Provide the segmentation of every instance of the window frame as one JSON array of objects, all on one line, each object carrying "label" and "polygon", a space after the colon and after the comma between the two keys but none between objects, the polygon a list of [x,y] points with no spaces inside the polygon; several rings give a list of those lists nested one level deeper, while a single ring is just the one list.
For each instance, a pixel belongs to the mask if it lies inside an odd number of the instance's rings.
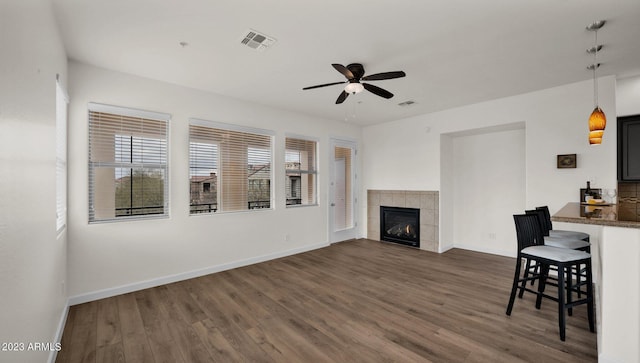
[{"label": "window frame", "polygon": [[[311,207],[319,205],[319,183],[318,179],[319,165],[319,146],[320,144],[319,139],[313,137],[296,134],[286,133],[284,141],[284,173],[285,183],[284,187],[285,203],[286,208],[290,208]],[[313,181],[314,183],[313,187],[314,201],[313,203],[289,204],[286,202],[287,196],[287,186],[286,179],[290,173],[297,173],[301,175],[314,175]],[[288,150],[292,150],[287,148],[287,139],[292,139],[307,142],[312,142],[315,144],[314,151],[315,154],[313,158],[315,164],[312,169],[286,169],[287,161],[286,159]],[[301,189],[302,187],[302,181],[300,177]],[[301,150],[293,150],[297,152]]]},{"label": "window frame", "polygon": [[[226,123],[196,118],[189,118],[189,140],[188,144],[189,152],[189,187],[191,188],[191,146],[193,137],[191,130],[192,126],[200,127],[229,132],[233,132],[250,134],[258,136],[268,137],[269,141],[269,177],[268,181],[269,187],[269,207],[257,208],[237,209],[229,210],[225,210],[225,204],[222,199],[224,194],[224,189],[225,171],[221,161],[222,147],[220,141],[212,140],[211,144],[217,145],[217,163],[216,167],[218,179],[216,185],[217,196],[216,197],[216,209],[208,212],[199,212],[195,213],[191,211],[191,197],[189,205],[189,216],[225,214],[232,213],[246,213],[275,210],[275,199],[274,186],[275,182],[274,173],[275,143],[275,131],[235,124]],[[249,183],[247,180],[247,188]],[[189,192],[191,196],[191,190]]]},{"label": "window frame", "polygon": [[[87,109],[88,129],[88,191],[89,196],[88,203],[88,220],[89,224],[155,219],[170,218],[170,134],[171,114],[143,110],[120,106],[116,106],[90,102]],[[119,136],[126,135],[128,131],[122,133],[113,131],[114,143],[114,155],[112,161],[92,161],[92,143],[91,134],[93,130],[91,112],[112,114],[117,116],[142,119],[164,123],[164,134],[156,139],[164,142],[164,153],[159,153],[160,161],[156,162],[129,162],[117,161],[115,141]],[[122,168],[136,170],[145,170],[150,169],[162,171],[163,177],[163,213],[129,215],[116,215],[115,199],[116,195],[116,186],[115,175],[117,170]],[[95,190],[96,170],[102,168],[113,168],[114,176],[114,189],[113,193],[114,203],[114,217],[96,217],[95,200]],[[157,138],[143,133],[136,138],[148,140]],[[133,138],[135,135],[127,135]],[[133,184],[133,173],[131,179]]]}]

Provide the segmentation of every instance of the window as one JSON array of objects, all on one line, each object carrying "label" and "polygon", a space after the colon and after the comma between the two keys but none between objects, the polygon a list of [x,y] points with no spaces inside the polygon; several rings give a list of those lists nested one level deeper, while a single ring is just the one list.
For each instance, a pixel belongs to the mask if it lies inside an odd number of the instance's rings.
[{"label": "window", "polygon": [[271,168],[273,151],[272,142],[273,132],[199,120],[191,120],[189,133],[190,137],[190,210],[190,214],[237,211],[272,208]]},{"label": "window", "polygon": [[66,226],[67,203],[67,110],[68,98],[65,92],[58,81],[56,84],[56,228],[58,233]]},{"label": "window", "polygon": [[149,217],[168,217],[168,179],[167,146],[169,115],[158,113],[90,103],[89,108],[89,222]]},{"label": "window", "polygon": [[[198,129],[190,126],[190,149],[189,153],[190,163],[190,213],[209,213],[217,211],[218,177],[218,144],[213,140],[209,143],[205,142],[206,134],[206,129]],[[201,140],[202,142],[196,141]]]},{"label": "window", "polygon": [[302,205],[317,205],[317,171],[316,154],[317,142],[315,141],[298,138],[293,138],[287,137],[285,143],[285,172],[286,178],[285,182],[286,192],[286,202],[287,206]]}]

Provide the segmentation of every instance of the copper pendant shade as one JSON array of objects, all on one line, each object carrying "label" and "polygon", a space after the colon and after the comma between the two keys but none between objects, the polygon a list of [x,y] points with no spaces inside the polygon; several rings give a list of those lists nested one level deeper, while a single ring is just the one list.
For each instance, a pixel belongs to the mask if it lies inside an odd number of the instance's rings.
[{"label": "copper pendant shade", "polygon": [[589,118],[589,144],[594,145],[601,144],[602,140],[603,133],[606,126],[606,117],[604,113],[600,107],[596,106]]},{"label": "copper pendant shade", "polygon": [[596,72],[597,68],[601,65],[597,61],[597,54],[603,46],[598,44],[597,37],[597,32],[605,23],[604,19],[593,23],[587,26],[586,29],[595,33],[595,46],[587,50],[588,53],[592,53],[594,57],[594,63],[587,68],[593,71],[594,93],[594,103],[595,107],[589,118],[589,143],[592,145],[597,145],[601,144],[606,124],[606,116],[598,104],[598,92]]}]

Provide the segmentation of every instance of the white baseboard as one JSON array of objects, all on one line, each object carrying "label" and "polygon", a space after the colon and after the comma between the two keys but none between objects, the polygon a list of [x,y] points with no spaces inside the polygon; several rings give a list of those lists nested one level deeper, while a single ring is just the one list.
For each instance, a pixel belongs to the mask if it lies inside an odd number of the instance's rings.
[{"label": "white baseboard", "polygon": [[[63,309],[53,342],[56,343],[61,343],[61,341],[66,323],[68,315],[70,305],[68,299]],[[55,363],[57,356],[57,350],[51,350],[48,361],[50,363]]]},{"label": "white baseboard", "polygon": [[614,359],[602,353],[598,355],[598,363],[623,363],[625,362],[615,359]]},{"label": "white baseboard", "polygon": [[468,250],[478,252],[496,255],[515,258],[517,256],[510,251],[506,251],[497,249],[485,248],[478,248],[478,246],[471,246],[463,244],[459,244],[455,243],[450,247],[455,248],[456,248]]},{"label": "white baseboard", "polygon": [[96,291],[70,297],[68,305],[71,306],[127,293],[194,278],[214,273],[258,263],[313,250],[329,246],[329,243],[324,242],[283,251],[218,265],[153,279]]},{"label": "white baseboard", "polygon": [[454,246],[452,245],[441,245],[440,244],[438,253],[444,253],[454,248]]}]

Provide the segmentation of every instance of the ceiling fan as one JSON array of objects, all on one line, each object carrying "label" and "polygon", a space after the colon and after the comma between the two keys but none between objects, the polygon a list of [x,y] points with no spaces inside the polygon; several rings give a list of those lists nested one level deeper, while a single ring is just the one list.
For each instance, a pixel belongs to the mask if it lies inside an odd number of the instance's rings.
[{"label": "ceiling fan", "polygon": [[378,73],[366,76],[364,76],[365,71],[363,65],[359,63],[353,63],[346,66],[346,67],[340,64],[331,64],[335,69],[346,77],[347,81],[336,82],[312,86],[303,88],[305,90],[340,84],[348,83],[337,99],[335,103],[340,104],[344,102],[350,93],[353,94],[359,93],[365,89],[381,97],[388,99],[393,97],[392,93],[386,90],[371,84],[366,83],[362,83],[359,81],[373,81],[391,79],[404,77],[407,75],[402,71],[398,71]]}]

